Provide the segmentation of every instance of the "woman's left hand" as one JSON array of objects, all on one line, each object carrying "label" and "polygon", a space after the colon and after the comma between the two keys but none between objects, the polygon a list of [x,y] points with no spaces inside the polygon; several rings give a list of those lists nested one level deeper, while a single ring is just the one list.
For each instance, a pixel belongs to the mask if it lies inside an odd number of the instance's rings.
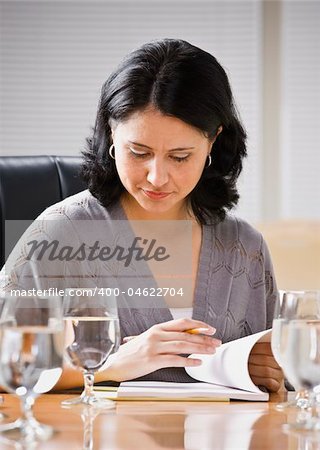
[{"label": "woman's left hand", "polygon": [[254,346],[250,354],[248,364],[249,371],[252,381],[257,385],[266,387],[268,391],[273,392],[277,392],[280,388],[283,381],[283,373],[280,367],[274,358],[271,348],[271,344],[267,342],[257,342]]}]

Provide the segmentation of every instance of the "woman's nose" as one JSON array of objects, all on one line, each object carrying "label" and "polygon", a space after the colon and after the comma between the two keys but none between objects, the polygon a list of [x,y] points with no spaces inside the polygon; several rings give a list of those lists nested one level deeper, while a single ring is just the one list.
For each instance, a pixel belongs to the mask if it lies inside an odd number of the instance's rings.
[{"label": "woman's nose", "polygon": [[156,159],[155,157],[150,163],[148,166],[147,181],[155,187],[159,188],[167,183],[169,178],[168,171],[164,162]]}]

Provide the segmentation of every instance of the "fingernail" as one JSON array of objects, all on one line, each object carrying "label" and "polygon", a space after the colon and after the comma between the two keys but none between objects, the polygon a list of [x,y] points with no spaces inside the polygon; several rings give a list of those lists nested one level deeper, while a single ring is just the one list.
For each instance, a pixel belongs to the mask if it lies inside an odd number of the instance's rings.
[{"label": "fingernail", "polygon": [[207,327],[209,328],[199,328],[197,329],[199,334],[206,334],[213,335],[216,331],[216,329],[212,327]]}]

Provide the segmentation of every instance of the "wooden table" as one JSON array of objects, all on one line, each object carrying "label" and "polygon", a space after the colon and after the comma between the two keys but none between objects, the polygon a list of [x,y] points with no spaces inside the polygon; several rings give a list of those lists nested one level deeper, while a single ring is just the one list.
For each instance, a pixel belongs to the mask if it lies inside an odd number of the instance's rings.
[{"label": "wooden table", "polygon": [[[263,449],[269,450],[274,449],[283,450],[287,449],[312,450],[320,449],[320,436],[315,435],[307,437],[303,435],[286,434],[282,429],[282,425],[293,418],[286,413],[276,411],[274,407],[277,402],[284,400],[285,394],[272,395],[270,403],[260,402],[118,402],[115,409],[100,413],[95,417],[90,417],[90,413],[82,416],[74,411],[61,408],[60,402],[71,395],[47,394],[37,399],[34,409],[35,416],[39,421],[54,426],[56,433],[49,441],[39,443],[36,449],[64,450],[83,449],[105,450],[112,449],[166,450],[179,449],[201,450],[214,449],[220,450]],[[5,400],[1,411],[9,416],[8,420],[13,420],[19,416],[19,402],[15,397],[5,394]],[[0,450],[11,449],[15,447],[0,442]]]}]

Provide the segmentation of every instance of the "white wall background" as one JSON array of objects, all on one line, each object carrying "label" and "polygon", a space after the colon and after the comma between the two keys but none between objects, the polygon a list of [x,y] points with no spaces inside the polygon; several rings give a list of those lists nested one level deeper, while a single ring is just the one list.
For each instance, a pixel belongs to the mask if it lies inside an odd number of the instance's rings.
[{"label": "white wall background", "polygon": [[284,217],[291,217],[297,215],[301,217],[320,217],[320,5],[319,1],[299,2],[285,2],[283,6],[282,51],[282,103],[281,151],[282,161],[281,196],[281,212]]},{"label": "white wall background", "polygon": [[[316,200],[320,190],[319,134],[317,129],[320,116],[320,91],[318,86],[320,62],[318,31],[320,24],[320,3],[313,1],[283,2],[279,21],[279,2],[274,1],[276,7],[269,17],[263,1],[178,0],[166,1],[95,1],[0,1],[0,106],[0,155],[47,154],[79,154],[93,124],[101,85],[115,66],[127,52],[149,40],[164,37],[175,37],[185,39],[213,53],[227,70],[241,115],[249,135],[248,147],[249,155],[239,182],[241,198],[237,213],[251,222],[282,217],[320,217],[320,202]],[[268,135],[273,136],[272,114],[265,114],[264,101],[272,91],[268,78],[281,87],[280,96],[276,96],[274,108],[279,116],[280,135],[270,150],[266,144]],[[281,69],[279,73],[270,71],[270,56],[281,54]],[[274,23],[281,38],[279,42],[272,41]],[[270,38],[271,52],[266,61],[265,46]],[[271,179],[277,195],[268,188]],[[267,75],[266,62],[271,75]],[[264,164],[269,157],[269,165]]]}]

